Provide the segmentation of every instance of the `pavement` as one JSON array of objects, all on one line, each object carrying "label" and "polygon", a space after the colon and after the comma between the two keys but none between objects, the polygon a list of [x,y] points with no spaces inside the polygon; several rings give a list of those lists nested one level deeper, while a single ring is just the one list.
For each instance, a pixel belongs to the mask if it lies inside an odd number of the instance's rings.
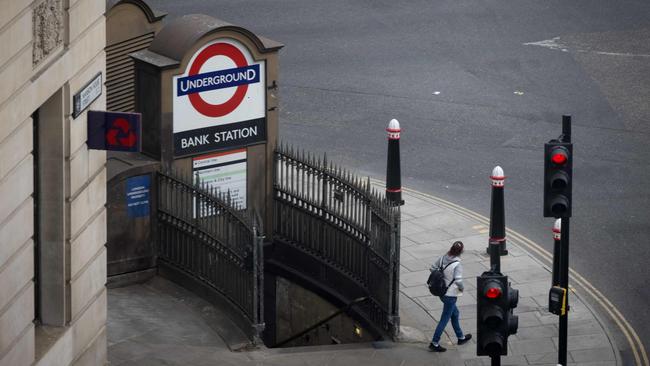
[{"label": "pavement", "polygon": [[[406,202],[402,208],[400,298],[401,333],[397,342],[388,341],[357,344],[271,349],[262,346],[252,347],[246,344],[245,336],[216,308],[185,290],[159,277],[142,284],[110,289],[108,293],[108,360],[112,366],[151,365],[296,365],[313,366],[340,365],[467,365],[490,365],[490,358],[476,356],[475,338],[465,345],[458,346],[449,323],[441,343],[449,350],[443,353],[429,353],[427,347],[440,314],[442,302],[430,295],[425,285],[431,263],[439,256],[445,253],[453,241],[460,240],[466,245],[462,258],[466,291],[458,302],[463,332],[476,334],[476,277],[489,268],[489,258],[486,254],[489,227],[468,212],[447,202],[414,191],[404,190],[403,197]],[[546,311],[551,277],[550,269],[514,242],[508,242],[508,255],[501,258],[501,271],[508,275],[514,288],[519,289],[520,299],[514,314],[519,315],[519,330],[508,339],[508,356],[502,357],[501,365],[557,365],[558,317]],[[578,294],[571,292],[570,299],[568,355],[569,365],[599,366],[624,364],[604,324]]]}]

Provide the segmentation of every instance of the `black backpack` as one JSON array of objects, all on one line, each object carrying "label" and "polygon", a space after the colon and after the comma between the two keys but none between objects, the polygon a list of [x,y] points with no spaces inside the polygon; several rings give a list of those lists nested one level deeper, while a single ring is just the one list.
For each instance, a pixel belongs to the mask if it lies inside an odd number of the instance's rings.
[{"label": "black backpack", "polygon": [[443,296],[446,294],[447,290],[455,280],[455,277],[447,286],[445,280],[444,271],[449,265],[459,261],[453,261],[449,263],[443,268],[441,267],[434,268],[431,272],[427,281],[427,285],[431,294],[435,296]]}]

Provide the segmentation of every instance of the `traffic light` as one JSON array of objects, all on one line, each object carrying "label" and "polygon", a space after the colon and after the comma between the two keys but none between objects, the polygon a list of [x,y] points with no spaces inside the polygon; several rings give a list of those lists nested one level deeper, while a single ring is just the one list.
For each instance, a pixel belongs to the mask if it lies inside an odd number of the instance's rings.
[{"label": "traffic light", "polygon": [[477,356],[493,356],[507,355],[507,339],[509,335],[516,334],[518,327],[518,317],[513,314],[513,309],[517,306],[519,297],[518,290],[512,288],[508,282],[508,277],[490,272],[486,272],[477,278]]},{"label": "traffic light", "polygon": [[571,217],[572,183],[572,143],[553,140],[545,144],[544,161],[545,161],[544,172],[544,217]]}]

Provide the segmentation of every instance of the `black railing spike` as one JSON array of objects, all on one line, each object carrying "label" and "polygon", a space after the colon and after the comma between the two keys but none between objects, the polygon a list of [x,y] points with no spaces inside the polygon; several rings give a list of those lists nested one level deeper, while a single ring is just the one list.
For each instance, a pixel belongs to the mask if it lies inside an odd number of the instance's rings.
[{"label": "black railing spike", "polygon": [[370,178],[368,175],[367,179],[366,188],[366,192],[368,192],[369,194],[371,186]]},{"label": "black railing spike", "polygon": [[323,166],[326,170],[327,168],[327,155],[326,151],[323,155],[323,163],[322,168]]}]

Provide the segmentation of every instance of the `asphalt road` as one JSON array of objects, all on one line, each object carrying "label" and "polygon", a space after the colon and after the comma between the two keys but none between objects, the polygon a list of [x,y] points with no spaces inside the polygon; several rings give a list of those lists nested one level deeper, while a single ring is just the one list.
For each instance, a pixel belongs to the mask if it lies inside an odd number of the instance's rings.
[{"label": "asphalt road", "polygon": [[502,165],[506,174],[506,224],[552,251],[551,219],[542,218],[543,143],[561,133],[561,114],[572,114],[574,151],[574,213],[571,230],[571,266],[593,283],[619,308],[650,349],[650,270],[648,264],[650,249],[650,165],[650,2],[639,0],[517,1],[417,0],[402,2],[392,0],[270,1],[151,0],[153,7],[170,13],[168,20],[187,13],[206,13],[286,44],[280,55],[281,138],[313,152],[324,152],[344,166],[380,178],[385,175],[385,127],[392,117],[400,120],[403,131],[401,139],[403,184],[489,215],[489,175],[494,165]]}]

